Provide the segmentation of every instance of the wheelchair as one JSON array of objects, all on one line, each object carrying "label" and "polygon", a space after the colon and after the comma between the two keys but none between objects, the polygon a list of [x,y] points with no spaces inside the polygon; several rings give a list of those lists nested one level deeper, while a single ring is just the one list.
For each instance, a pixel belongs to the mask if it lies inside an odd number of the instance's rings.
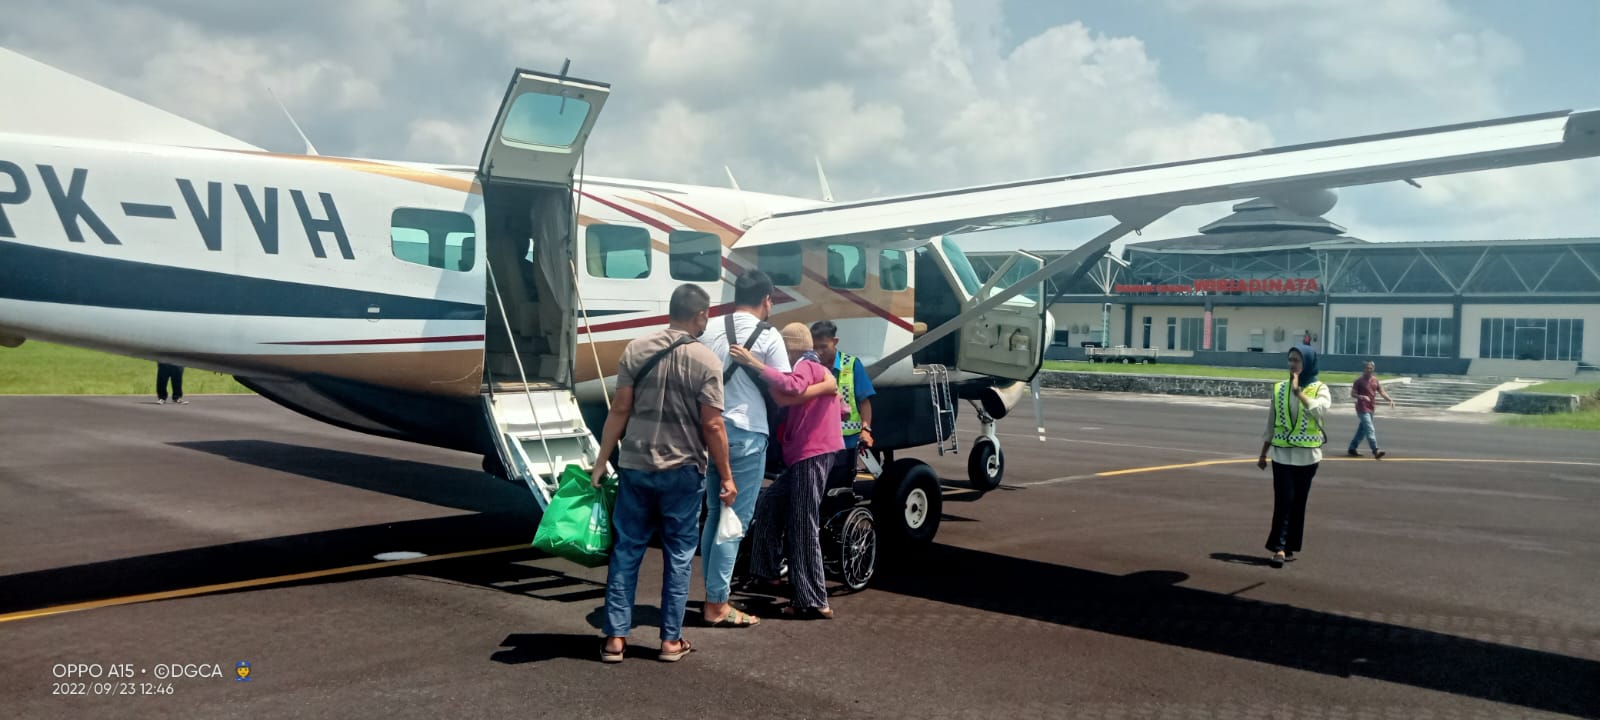
[{"label": "wheelchair", "polygon": [[[866,499],[854,491],[855,473],[850,473],[847,483],[832,484],[833,474],[830,474],[830,485],[825,488],[819,512],[819,536],[825,579],[839,583],[847,592],[856,592],[866,588],[874,573],[878,557],[878,539],[873,515],[865,504]],[[754,582],[748,566],[754,534],[752,526],[743,538],[734,576],[734,586],[747,590]],[[768,464],[768,478],[777,478],[773,465]],[[787,563],[779,573],[787,577]]]}]

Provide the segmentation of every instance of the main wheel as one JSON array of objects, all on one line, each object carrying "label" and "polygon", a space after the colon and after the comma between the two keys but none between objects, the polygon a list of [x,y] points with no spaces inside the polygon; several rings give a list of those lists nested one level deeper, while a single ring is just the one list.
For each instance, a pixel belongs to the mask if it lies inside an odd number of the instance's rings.
[{"label": "main wheel", "polygon": [[894,462],[884,469],[876,484],[872,510],[877,525],[882,527],[888,540],[916,545],[930,544],[937,532],[942,512],[942,494],[937,474],[930,466],[920,460],[905,458]]},{"label": "main wheel", "polygon": [[508,472],[497,453],[484,454],[481,466],[484,472],[499,479],[509,481],[509,476]]},{"label": "main wheel", "polygon": [[1004,468],[1004,455],[1000,448],[989,437],[980,437],[975,442],[968,460],[968,478],[974,489],[980,492],[987,492],[999,486],[1003,478]]},{"label": "main wheel", "polygon": [[874,573],[877,554],[877,537],[873,515],[865,508],[857,506],[848,512],[838,526],[837,535],[839,551],[839,580],[852,592],[864,590]]}]

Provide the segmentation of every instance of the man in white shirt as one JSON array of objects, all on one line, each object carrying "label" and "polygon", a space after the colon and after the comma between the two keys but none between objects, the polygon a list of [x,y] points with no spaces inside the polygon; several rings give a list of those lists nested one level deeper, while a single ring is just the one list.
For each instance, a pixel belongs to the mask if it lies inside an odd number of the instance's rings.
[{"label": "man in white shirt", "polygon": [[[763,481],[770,428],[767,417],[765,390],[729,361],[729,342],[750,346],[750,351],[763,364],[786,373],[792,369],[780,331],[767,325],[751,344],[751,334],[770,317],[772,305],[773,284],[768,274],[752,269],[737,278],[732,316],[733,337],[729,338],[727,318],[712,319],[701,339],[723,363],[725,378],[723,415],[728,436],[730,465],[738,493],[732,507],[743,525],[748,528]],[[705,504],[707,512],[702,535],[701,551],[706,590],[703,617],[707,624],[718,627],[748,627],[760,620],[729,605],[731,579],[740,544],[736,542],[716,543],[722,500],[717,496],[721,481],[713,467],[708,477]]]}]

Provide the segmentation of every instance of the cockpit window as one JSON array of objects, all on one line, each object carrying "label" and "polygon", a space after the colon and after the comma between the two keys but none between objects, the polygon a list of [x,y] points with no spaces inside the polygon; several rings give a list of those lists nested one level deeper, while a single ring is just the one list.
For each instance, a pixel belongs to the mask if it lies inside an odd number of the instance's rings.
[{"label": "cockpit window", "polygon": [[880,250],[879,269],[879,281],[881,289],[889,291],[902,291],[908,289],[908,270],[907,253],[901,250],[891,249]]},{"label": "cockpit window", "polygon": [[949,263],[969,296],[975,295],[981,287],[977,274],[962,250],[949,236],[944,236],[941,240],[941,247]]}]

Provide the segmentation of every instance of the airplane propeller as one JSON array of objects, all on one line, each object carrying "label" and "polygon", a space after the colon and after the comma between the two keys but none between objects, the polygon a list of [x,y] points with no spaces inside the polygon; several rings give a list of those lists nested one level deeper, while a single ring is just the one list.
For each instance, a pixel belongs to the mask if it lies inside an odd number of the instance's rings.
[{"label": "airplane propeller", "polygon": [[1030,382],[1030,387],[1036,424],[1036,428],[1040,442],[1045,442],[1046,438],[1046,434],[1043,416],[1043,409],[1040,390],[1040,376],[1037,372]]}]

